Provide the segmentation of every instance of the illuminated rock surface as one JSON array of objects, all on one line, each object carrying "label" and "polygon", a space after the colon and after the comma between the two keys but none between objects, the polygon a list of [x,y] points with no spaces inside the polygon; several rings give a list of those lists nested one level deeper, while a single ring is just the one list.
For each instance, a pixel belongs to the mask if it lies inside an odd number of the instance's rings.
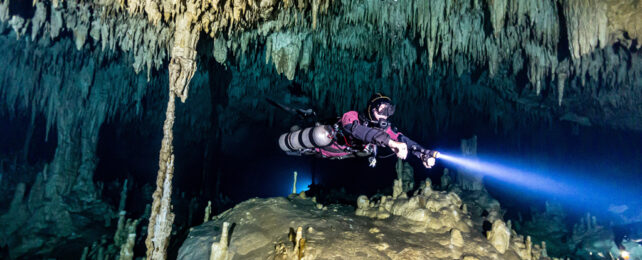
[{"label": "illuminated rock surface", "polygon": [[[539,245],[533,246],[530,241],[508,229],[501,220],[497,220],[487,238],[484,234],[482,224],[484,219],[462,211],[462,202],[456,194],[423,188],[418,194],[408,199],[405,195],[393,200],[392,196],[383,197],[369,205],[362,205],[361,198],[355,215],[354,207],[338,205],[318,207],[314,201],[293,196],[286,198],[250,199],[221,214],[203,225],[192,228],[188,237],[179,252],[179,259],[203,259],[210,255],[210,245],[220,240],[220,232],[223,222],[233,223],[230,233],[228,252],[231,259],[267,258],[272,259],[298,259],[296,258],[279,258],[296,249],[295,243],[288,239],[289,230],[302,227],[305,247],[301,250],[303,259],[462,259],[549,259],[542,256]],[[383,217],[378,213],[391,212]]]}]

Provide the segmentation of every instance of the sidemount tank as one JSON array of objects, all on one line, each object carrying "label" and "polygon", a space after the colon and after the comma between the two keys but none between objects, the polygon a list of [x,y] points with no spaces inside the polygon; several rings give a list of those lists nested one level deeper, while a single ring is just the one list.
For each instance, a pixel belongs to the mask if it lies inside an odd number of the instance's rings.
[{"label": "sidemount tank", "polygon": [[279,145],[282,150],[286,152],[297,151],[304,149],[308,149],[328,146],[332,143],[333,135],[333,131],[332,127],[325,125],[320,125],[318,126],[310,127],[282,134],[279,139]]}]

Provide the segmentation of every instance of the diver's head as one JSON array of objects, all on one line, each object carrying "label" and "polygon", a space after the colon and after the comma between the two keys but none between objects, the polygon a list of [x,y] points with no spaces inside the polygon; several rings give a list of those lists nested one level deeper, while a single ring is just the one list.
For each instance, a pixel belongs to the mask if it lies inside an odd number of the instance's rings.
[{"label": "diver's head", "polygon": [[383,120],[386,121],[389,117],[393,115],[395,111],[395,107],[392,103],[390,98],[380,93],[377,93],[371,97],[368,102],[367,110],[367,114],[370,120],[375,121],[379,121]]}]

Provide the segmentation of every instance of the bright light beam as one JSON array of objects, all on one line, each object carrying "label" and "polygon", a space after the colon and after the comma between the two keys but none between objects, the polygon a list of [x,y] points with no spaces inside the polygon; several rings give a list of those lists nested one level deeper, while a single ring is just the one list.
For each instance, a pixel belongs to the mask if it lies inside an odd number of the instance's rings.
[{"label": "bright light beam", "polygon": [[534,190],[544,191],[548,193],[567,196],[572,195],[580,195],[579,191],[575,188],[556,181],[552,179],[541,176],[537,174],[488,162],[484,162],[477,159],[460,157],[441,153],[439,159],[458,165],[469,172],[493,177],[502,181],[525,187]]}]

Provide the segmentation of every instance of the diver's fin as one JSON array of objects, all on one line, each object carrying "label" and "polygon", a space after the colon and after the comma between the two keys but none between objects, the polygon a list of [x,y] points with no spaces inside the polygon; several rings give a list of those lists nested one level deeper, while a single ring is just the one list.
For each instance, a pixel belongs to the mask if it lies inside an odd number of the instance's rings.
[{"label": "diver's fin", "polygon": [[296,112],[295,110],[281,104],[269,98],[266,98],[266,101],[270,104],[287,112],[291,113],[296,114]]},{"label": "diver's fin", "polygon": [[270,104],[275,106],[287,112],[301,116],[302,118],[315,117],[316,113],[311,109],[297,109],[288,107],[273,100],[269,98],[266,98],[266,101]]}]

